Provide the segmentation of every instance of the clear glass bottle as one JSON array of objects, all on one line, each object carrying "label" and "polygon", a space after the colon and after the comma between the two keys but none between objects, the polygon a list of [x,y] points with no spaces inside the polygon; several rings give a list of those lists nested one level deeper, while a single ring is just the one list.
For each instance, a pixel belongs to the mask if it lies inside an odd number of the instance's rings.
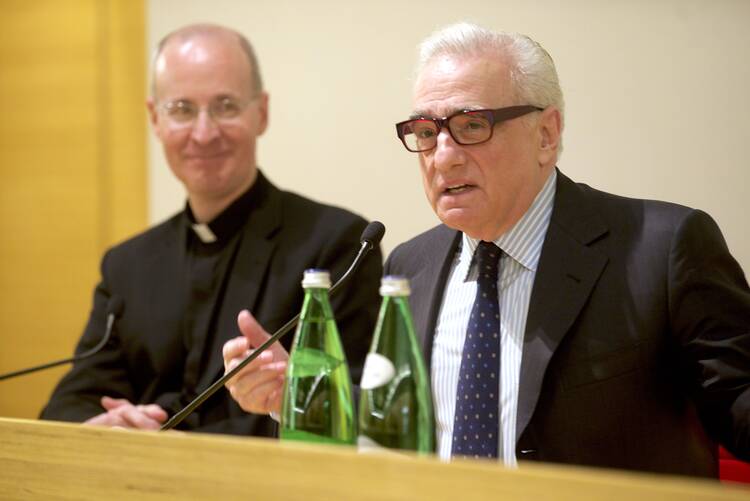
[{"label": "clear glass bottle", "polygon": [[305,293],[302,309],[289,358],[281,412],[280,435],[281,440],[297,440],[321,443],[354,444],[356,436],[351,377],[329,301],[328,290],[331,285],[329,272],[324,270],[306,270],[302,283]]},{"label": "clear glass bottle", "polygon": [[383,298],[372,342],[365,364],[360,388],[358,448],[363,451],[375,448],[387,448],[409,450],[424,454],[433,453],[435,446],[435,424],[430,382],[420,346],[416,337],[408,301],[410,290],[408,280],[401,277],[387,276],[382,279],[380,293]]}]

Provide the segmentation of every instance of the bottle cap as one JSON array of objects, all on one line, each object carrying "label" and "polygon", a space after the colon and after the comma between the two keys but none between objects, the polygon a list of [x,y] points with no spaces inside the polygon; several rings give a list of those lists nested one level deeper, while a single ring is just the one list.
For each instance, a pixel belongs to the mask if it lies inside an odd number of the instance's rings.
[{"label": "bottle cap", "polygon": [[330,274],[328,270],[316,269],[309,269],[304,271],[302,286],[304,289],[311,288],[321,288],[328,289],[331,287]]},{"label": "bottle cap", "polygon": [[381,280],[381,285],[379,291],[381,296],[409,296],[411,292],[408,279],[401,276],[388,275],[383,277]]}]

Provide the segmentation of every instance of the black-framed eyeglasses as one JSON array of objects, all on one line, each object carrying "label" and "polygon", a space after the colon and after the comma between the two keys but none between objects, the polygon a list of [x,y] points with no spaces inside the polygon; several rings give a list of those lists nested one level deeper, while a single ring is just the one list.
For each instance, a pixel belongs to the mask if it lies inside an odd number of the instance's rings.
[{"label": "black-framed eyeglasses", "polygon": [[408,151],[415,152],[421,152],[428,151],[436,147],[438,134],[443,127],[447,127],[451,136],[458,144],[465,145],[479,144],[488,141],[493,135],[494,125],[509,120],[537,111],[545,109],[531,105],[520,105],[494,109],[463,110],[443,118],[417,117],[396,124],[397,134]]}]

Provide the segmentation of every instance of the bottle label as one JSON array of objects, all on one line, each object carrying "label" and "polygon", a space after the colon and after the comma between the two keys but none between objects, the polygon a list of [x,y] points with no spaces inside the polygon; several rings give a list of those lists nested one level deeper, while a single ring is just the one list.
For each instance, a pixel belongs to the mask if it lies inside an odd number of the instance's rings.
[{"label": "bottle label", "polygon": [[361,389],[366,390],[374,389],[384,385],[391,381],[395,375],[395,367],[389,359],[377,353],[369,353],[366,358],[360,385]]}]

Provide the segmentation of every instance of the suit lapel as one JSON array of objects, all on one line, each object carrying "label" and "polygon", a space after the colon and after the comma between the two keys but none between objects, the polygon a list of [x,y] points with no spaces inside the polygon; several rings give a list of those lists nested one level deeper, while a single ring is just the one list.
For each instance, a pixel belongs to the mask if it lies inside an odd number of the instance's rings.
[{"label": "suit lapel", "polygon": [[431,362],[431,356],[434,337],[434,332],[446,282],[457,246],[460,241],[461,233],[442,225],[437,228],[435,237],[428,242],[429,251],[414,257],[419,260],[418,272],[411,276],[411,286],[415,292],[410,296],[410,300],[416,332],[423,347],[424,355],[429,369]]},{"label": "suit lapel", "polygon": [[516,440],[520,437],[530,420],[536,406],[547,367],[553,354],[577,317],[594,287],[608,260],[606,256],[589,247],[592,242],[606,235],[608,229],[594,209],[588,206],[586,199],[578,186],[558,171],[557,188],[552,216],[541,254],[530,302],[523,348],[517,416]]},{"label": "suit lapel", "polygon": [[223,345],[228,340],[240,335],[237,325],[237,315],[243,308],[253,311],[261,291],[260,287],[264,281],[276,244],[273,237],[282,223],[280,196],[278,190],[269,183],[267,196],[261,206],[255,209],[242,230],[242,235],[234,258],[234,262],[224,295],[224,300],[216,322],[216,328],[210,348],[206,368],[202,373],[196,388],[202,391],[215,381],[223,371],[223,358],[221,354]]},{"label": "suit lapel", "polygon": [[[184,292],[186,286],[185,267],[187,234],[188,228],[187,216],[183,212],[169,220],[165,226],[159,226],[148,247],[148,257],[140,257],[144,253],[131,254],[130,259],[140,259],[144,262],[137,267],[137,283],[139,291],[136,297],[129,296],[129,304],[125,304],[125,315],[119,322],[135,322],[134,326],[125,328],[124,331],[143,332],[143,341],[152,347],[153,356],[159,359],[158,366],[172,365],[169,361],[176,357],[185,357],[187,354],[184,343],[182,325],[184,319],[187,296]],[[160,305],[158,318],[152,317],[151,312],[154,304]]]}]

